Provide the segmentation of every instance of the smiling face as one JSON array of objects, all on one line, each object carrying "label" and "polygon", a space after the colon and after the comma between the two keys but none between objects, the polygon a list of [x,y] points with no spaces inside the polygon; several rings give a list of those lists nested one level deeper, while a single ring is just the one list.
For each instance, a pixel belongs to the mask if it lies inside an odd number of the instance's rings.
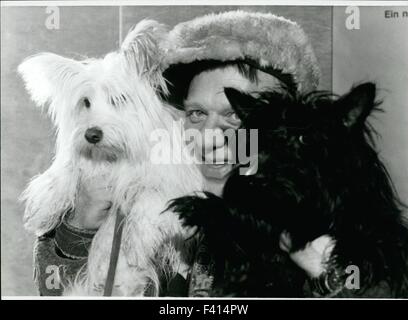
[{"label": "smiling face", "polygon": [[258,82],[252,82],[241,74],[235,66],[229,66],[224,68],[220,68],[203,72],[194,77],[190,85],[187,97],[184,102],[186,117],[186,129],[194,128],[198,130],[203,134],[212,132],[215,138],[206,139],[195,141],[199,144],[202,143],[197,150],[202,152],[199,156],[206,162],[200,165],[203,175],[209,180],[215,180],[220,183],[225,182],[228,174],[232,169],[234,165],[228,161],[233,162],[232,154],[225,142],[224,132],[228,129],[236,129],[240,127],[241,121],[231,106],[224,92],[225,87],[231,87],[244,92],[260,91],[266,88],[270,89],[278,85],[278,80],[262,72],[258,72]]}]

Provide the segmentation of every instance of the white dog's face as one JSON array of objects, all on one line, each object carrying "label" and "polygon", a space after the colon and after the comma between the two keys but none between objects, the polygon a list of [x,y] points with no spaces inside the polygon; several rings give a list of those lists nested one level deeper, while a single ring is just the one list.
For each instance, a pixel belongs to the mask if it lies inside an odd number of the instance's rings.
[{"label": "white dog's face", "polygon": [[79,62],[50,54],[45,54],[32,58],[22,65],[21,70],[34,99],[39,105],[49,101],[50,106],[48,110],[58,130],[57,143],[57,154],[102,163],[111,163],[125,159],[135,162],[143,160],[147,157],[147,144],[151,130],[157,126],[154,121],[160,121],[160,106],[154,90],[147,80],[138,76],[127,69],[126,60],[118,53],[113,53],[100,60],[92,60],[85,62]]},{"label": "white dog's face", "polygon": [[[72,117],[72,121],[59,123],[60,127],[66,126],[68,127],[72,126],[71,130],[64,130],[68,136],[63,138],[64,142],[72,145],[75,152],[81,157],[90,160],[99,162],[101,161],[114,162],[123,158],[127,158],[131,157],[132,144],[139,134],[137,130],[139,114],[131,93],[122,90],[113,94],[109,94],[109,78],[113,77],[109,74],[100,74],[98,79],[92,80],[93,69],[103,66],[103,63],[96,63],[88,67],[87,74],[91,78],[88,85],[81,89],[81,93],[72,106],[67,109],[73,108],[68,117]],[[71,136],[68,132],[72,132]]]},{"label": "white dog's face", "polygon": [[166,27],[154,21],[146,20],[141,22],[129,32],[118,51],[108,54],[102,59],[78,61],[50,53],[44,53],[28,58],[19,66],[18,71],[22,76],[34,102],[39,106],[48,106],[48,112],[58,130],[56,152],[57,157],[85,159],[103,163],[111,163],[123,159],[131,161],[143,161],[147,151],[148,136],[155,126],[161,122],[160,115],[161,104],[157,97],[156,90],[168,91],[160,70],[161,52],[159,41],[166,33]]},{"label": "white dog's face", "polygon": [[[87,159],[95,161],[104,161],[113,162],[122,157],[126,157],[127,141],[124,117],[125,112],[121,110],[114,104],[107,102],[108,98],[104,93],[101,88],[90,88],[79,100],[74,107],[77,113],[73,115],[73,135],[67,139],[67,143],[72,143],[74,148],[78,155]],[[121,108],[126,108],[127,101],[124,99]]]}]

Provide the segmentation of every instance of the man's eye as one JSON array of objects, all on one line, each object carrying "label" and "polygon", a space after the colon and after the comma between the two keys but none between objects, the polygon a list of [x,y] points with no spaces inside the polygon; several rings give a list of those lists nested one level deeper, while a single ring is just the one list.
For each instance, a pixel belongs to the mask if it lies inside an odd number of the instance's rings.
[{"label": "man's eye", "polygon": [[203,121],[205,118],[206,114],[200,110],[192,110],[187,112],[187,116],[191,122],[195,123],[198,122]]},{"label": "man's eye", "polygon": [[227,114],[227,116],[229,120],[230,121],[235,123],[239,123],[241,121],[237,114],[235,112],[231,112]]}]

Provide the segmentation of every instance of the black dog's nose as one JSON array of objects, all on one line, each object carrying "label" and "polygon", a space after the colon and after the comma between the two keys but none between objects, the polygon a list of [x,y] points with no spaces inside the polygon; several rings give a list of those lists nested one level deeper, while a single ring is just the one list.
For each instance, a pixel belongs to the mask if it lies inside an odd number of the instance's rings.
[{"label": "black dog's nose", "polygon": [[103,134],[102,130],[101,130],[97,127],[93,127],[86,130],[85,135],[86,140],[90,143],[95,144],[102,140]]}]

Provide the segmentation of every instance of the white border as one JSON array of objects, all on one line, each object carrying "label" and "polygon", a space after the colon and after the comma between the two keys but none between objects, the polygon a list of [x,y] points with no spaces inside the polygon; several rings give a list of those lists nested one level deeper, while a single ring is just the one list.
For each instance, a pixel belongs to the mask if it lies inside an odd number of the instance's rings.
[{"label": "white border", "polygon": [[96,297],[78,296],[73,297],[65,296],[2,296],[1,299],[4,300],[139,300],[144,301],[149,300],[158,301],[177,300],[181,301],[190,300],[195,301],[206,300],[204,301],[213,300],[234,300],[241,301],[239,300],[258,301],[271,301],[275,300],[279,301],[294,300],[338,300],[344,301],[342,300],[405,300],[407,299],[385,298],[317,298],[253,298],[241,297],[243,298],[231,297],[114,297],[102,297],[94,296]]},{"label": "white border", "polygon": [[[122,0],[93,0],[63,1],[1,1],[1,7],[26,7],[31,6],[35,7],[44,6],[137,6],[163,6],[178,5],[201,6],[243,5],[286,6],[408,6],[408,1],[329,1],[317,0],[313,1],[283,0],[257,0],[249,2],[248,0],[192,0],[188,1],[182,0]],[[196,297],[144,297],[140,298],[130,297],[66,297],[60,296],[56,297],[48,296],[5,296],[1,295],[1,300],[143,300],[178,300],[182,301],[187,300],[193,300],[197,301],[204,300],[263,300],[267,301],[272,300],[400,300],[402,299],[384,298],[379,299],[377,298],[370,299],[362,298],[260,298],[208,297],[204,298]],[[119,16],[121,19],[122,8],[119,8]],[[122,37],[122,30],[119,30],[119,37]]]},{"label": "white border", "polygon": [[207,5],[211,6],[234,5],[248,5],[252,6],[256,5],[271,6],[275,5],[284,6],[408,6],[408,1],[331,1],[317,0],[311,1],[289,0],[257,0],[253,1],[243,0],[170,0],[115,0],[86,0],[76,1],[68,0],[66,1],[1,1],[1,7],[12,7],[35,6],[143,6],[160,6],[179,5],[200,6]]}]

